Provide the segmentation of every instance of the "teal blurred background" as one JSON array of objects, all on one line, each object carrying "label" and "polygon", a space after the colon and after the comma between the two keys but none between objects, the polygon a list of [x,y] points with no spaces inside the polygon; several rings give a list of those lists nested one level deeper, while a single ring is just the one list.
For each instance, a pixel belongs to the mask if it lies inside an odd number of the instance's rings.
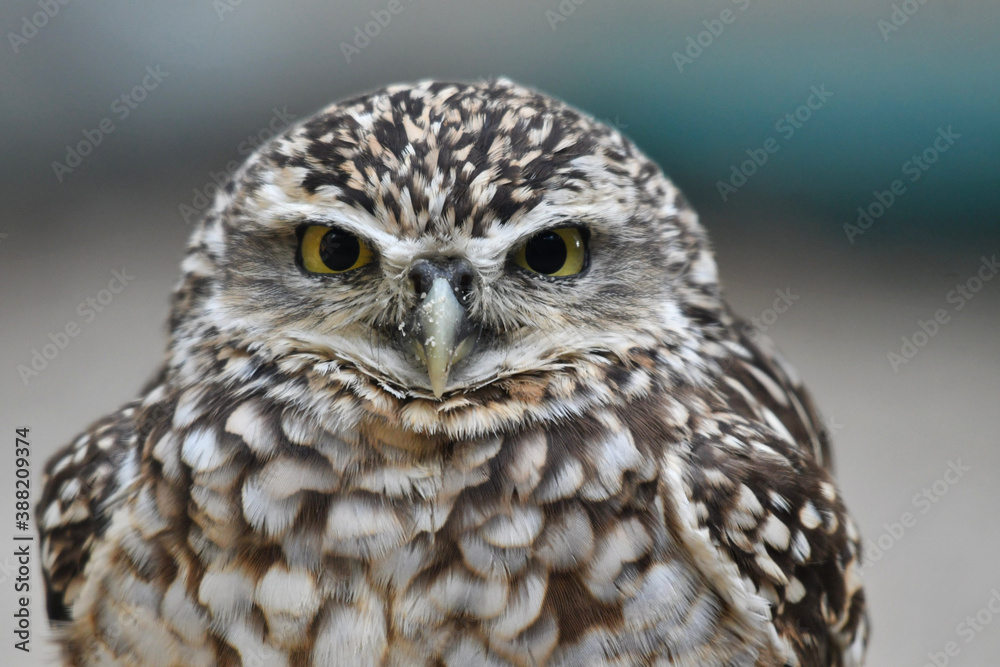
[{"label": "teal blurred background", "polygon": [[[5,0],[0,8],[0,332],[0,434],[22,424],[32,427],[36,486],[44,460],[89,423],[135,396],[162,356],[168,300],[191,223],[220,179],[272,128],[352,94],[390,83],[431,77],[464,80],[504,75],[554,94],[622,130],[662,165],[695,205],[714,242],[726,294],[738,312],[758,319],[802,373],[833,433],[841,488],[876,558],[865,574],[876,628],[869,665],[926,665],[953,640],[961,650],[948,665],[997,665],[1000,622],[986,625],[967,642],[956,626],[982,609],[999,586],[1000,516],[1000,283],[984,267],[1000,250],[1000,6],[996,0],[715,1],[696,3],[595,0],[367,0],[360,2],[197,0],[145,3],[116,0]],[[23,380],[18,369],[70,322],[82,331],[38,376]],[[137,276],[93,321],[81,318],[79,305],[105,287],[113,269]],[[16,664],[51,665],[37,571],[33,596],[36,649]],[[913,498],[936,483],[954,460],[972,469],[923,513]],[[944,307],[950,318],[912,359],[894,367],[891,359]],[[11,559],[0,555],[0,619],[12,614]],[[981,271],[991,276],[959,310],[947,296]],[[772,308],[776,294],[795,294],[794,306],[778,316]],[[918,521],[898,538],[894,527],[908,511]],[[0,470],[11,471],[13,449],[0,446]],[[859,207],[873,215],[867,229],[857,226]],[[66,153],[97,143],[78,163]],[[13,476],[0,472],[0,490],[8,489]],[[12,651],[2,644],[0,665]]]},{"label": "teal blurred background", "polygon": [[[766,207],[780,203],[812,213],[834,228],[857,220],[857,210],[901,175],[902,164],[931,146],[939,128],[950,128],[961,137],[875,224],[868,238],[948,238],[998,224],[1000,168],[1000,11],[995,0],[908,0],[904,2],[720,0],[701,3],[589,0],[517,0],[513,1],[399,0],[399,13],[387,12],[388,0],[359,2],[192,0],[168,3],[70,2],[48,18],[29,40],[25,21],[41,10],[38,2],[7,1],[0,14],[3,31],[2,181],[15,192],[57,185],[51,162],[65,159],[66,149],[107,115],[116,122],[115,132],[64,181],[95,185],[112,179],[142,182],[172,165],[189,172],[168,184],[182,192],[202,185],[208,167],[233,158],[240,138],[265,126],[275,105],[301,117],[337,98],[388,83],[428,77],[467,79],[504,75],[553,93],[620,127],[657,159],[705,214],[728,205]],[[716,186],[769,137],[777,138],[781,148],[725,203]],[[110,114],[111,101],[140,83],[148,66],[159,66],[170,76],[123,121]],[[788,140],[775,123],[805,103],[815,85],[833,94]],[[343,50],[380,13],[391,20],[355,54]]]}]

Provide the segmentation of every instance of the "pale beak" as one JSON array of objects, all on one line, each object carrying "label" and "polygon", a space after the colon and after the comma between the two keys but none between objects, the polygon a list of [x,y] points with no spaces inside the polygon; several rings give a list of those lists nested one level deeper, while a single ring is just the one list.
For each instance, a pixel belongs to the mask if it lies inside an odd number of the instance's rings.
[{"label": "pale beak", "polygon": [[414,346],[418,356],[425,365],[434,395],[439,398],[443,395],[452,369],[455,364],[467,356],[475,346],[475,335],[470,335],[465,309],[459,301],[448,279],[440,275],[434,279],[428,292],[417,308],[415,315],[417,339]]}]

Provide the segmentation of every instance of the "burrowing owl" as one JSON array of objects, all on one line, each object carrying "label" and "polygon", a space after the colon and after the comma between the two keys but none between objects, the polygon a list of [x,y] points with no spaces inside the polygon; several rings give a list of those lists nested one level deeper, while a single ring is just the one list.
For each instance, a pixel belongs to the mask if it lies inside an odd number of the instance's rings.
[{"label": "burrowing owl", "polygon": [[194,232],[174,298],[167,363],[142,397],[101,421],[51,460],[39,511],[50,616],[58,623],[66,665],[214,665],[860,665],[868,631],[859,572],[859,538],[830,474],[827,436],[793,370],[764,341],[749,338],[720,295],[715,263],[695,214],[660,169],[617,132],[557,101],[505,81],[469,85],[431,82],[389,88],[329,107],[284,133],[249,159]]}]

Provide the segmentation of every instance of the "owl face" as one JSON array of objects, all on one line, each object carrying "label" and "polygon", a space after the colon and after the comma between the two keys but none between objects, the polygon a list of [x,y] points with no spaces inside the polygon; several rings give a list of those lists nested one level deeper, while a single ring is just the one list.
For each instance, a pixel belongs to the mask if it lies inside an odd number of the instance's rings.
[{"label": "owl face", "polygon": [[714,288],[714,269],[695,218],[668,180],[621,135],[557,101],[503,81],[470,85],[428,83],[387,89],[328,108],[283,134],[250,159],[199,231],[193,245],[199,249],[196,272],[212,276],[196,318],[228,338],[279,357],[293,356],[352,367],[399,394],[428,398],[474,391],[502,378],[623,359],[631,349],[678,344],[698,335],[687,311],[693,295]]}]

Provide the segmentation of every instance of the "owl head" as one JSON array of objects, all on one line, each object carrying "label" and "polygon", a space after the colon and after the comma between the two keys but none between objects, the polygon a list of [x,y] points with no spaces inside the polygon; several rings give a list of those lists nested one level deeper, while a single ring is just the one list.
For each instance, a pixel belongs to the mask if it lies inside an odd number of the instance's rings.
[{"label": "owl head", "polygon": [[705,331],[721,316],[715,265],[695,215],[658,167],[617,131],[552,98],[503,80],[469,84],[428,82],[390,87],[330,106],[284,132],[249,158],[194,232],[172,318],[174,349],[210,335],[215,348],[228,346],[292,363],[315,375],[346,368],[364,383],[412,400],[442,401],[470,396],[498,383],[572,373],[579,377],[616,367],[649,364],[651,354],[677,373],[699,361]]}]

